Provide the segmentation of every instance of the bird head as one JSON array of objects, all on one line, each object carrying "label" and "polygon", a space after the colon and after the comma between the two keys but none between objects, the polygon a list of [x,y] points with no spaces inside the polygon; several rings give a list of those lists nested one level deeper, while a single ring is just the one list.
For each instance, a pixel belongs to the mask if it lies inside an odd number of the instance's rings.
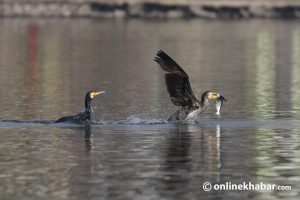
[{"label": "bird head", "polygon": [[216,92],[210,91],[205,91],[207,92],[203,92],[205,93],[203,94],[205,98],[209,99],[210,100],[216,100],[219,96],[220,95]]},{"label": "bird head", "polygon": [[87,94],[87,96],[91,99],[95,98],[96,96],[100,94],[105,93],[105,91],[89,91]]}]

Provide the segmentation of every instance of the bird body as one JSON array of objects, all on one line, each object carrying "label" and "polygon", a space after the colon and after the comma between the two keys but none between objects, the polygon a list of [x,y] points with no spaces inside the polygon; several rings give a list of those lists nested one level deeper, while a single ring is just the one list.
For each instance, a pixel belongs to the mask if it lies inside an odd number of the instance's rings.
[{"label": "bird body", "polygon": [[66,116],[61,118],[54,122],[57,123],[63,123],[61,122],[68,123],[72,123],[81,124],[90,122],[91,118],[91,114],[90,111],[86,110],[83,111],[75,115],[71,116]]},{"label": "bird body", "polygon": [[193,108],[185,107],[181,107],[180,109],[176,111],[173,115],[168,118],[168,121],[173,121],[171,122],[180,121],[192,119],[197,115],[203,111],[201,109],[192,107]]},{"label": "bird body", "polygon": [[106,91],[95,92],[97,91],[90,91],[86,94],[85,99],[85,109],[81,112],[75,115],[71,116],[66,116],[59,119],[54,122],[57,123],[73,123],[80,124],[89,123],[91,120],[91,112],[92,114],[91,102],[94,97],[105,92]]},{"label": "bird body", "polygon": [[168,121],[174,122],[179,121],[190,120],[195,118],[199,114],[205,111],[209,105],[209,102],[207,96],[206,98],[208,92],[210,91],[207,91],[203,93],[203,102],[199,102],[193,106],[188,106],[182,107],[178,110],[172,115],[168,118]]}]

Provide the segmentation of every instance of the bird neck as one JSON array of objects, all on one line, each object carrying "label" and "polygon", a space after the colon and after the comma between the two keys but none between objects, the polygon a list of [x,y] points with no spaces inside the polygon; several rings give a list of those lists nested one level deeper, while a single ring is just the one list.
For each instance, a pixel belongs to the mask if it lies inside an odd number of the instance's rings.
[{"label": "bird neck", "polygon": [[88,96],[86,96],[85,101],[85,110],[91,112],[91,98]]},{"label": "bird neck", "polygon": [[209,104],[209,100],[206,94],[207,93],[204,93],[201,98],[200,106],[203,108],[209,107],[208,106]]},{"label": "bird neck", "polygon": [[89,120],[91,120],[91,111],[92,113],[91,106],[91,100],[89,96],[87,96],[85,100],[85,111],[84,111],[86,119]]}]

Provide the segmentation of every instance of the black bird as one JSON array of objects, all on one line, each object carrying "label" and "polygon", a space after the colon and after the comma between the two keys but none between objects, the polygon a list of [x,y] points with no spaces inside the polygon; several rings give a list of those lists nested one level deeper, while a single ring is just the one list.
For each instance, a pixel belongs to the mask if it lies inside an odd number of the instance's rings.
[{"label": "black bird", "polygon": [[209,100],[217,100],[221,95],[215,92],[209,91],[204,92],[201,97],[200,101],[195,97],[191,88],[188,75],[172,58],[167,55],[164,51],[161,50],[157,52],[157,57],[154,58],[154,62],[155,60],[165,72],[166,70],[165,79],[166,85],[172,102],[177,106],[181,106],[181,108],[175,112],[172,116],[169,117],[168,121],[174,122],[192,119],[198,114],[206,110],[209,104]]},{"label": "black bird", "polygon": [[106,91],[99,91],[101,92],[93,91],[88,91],[85,97],[85,109],[81,112],[76,115],[72,116],[66,116],[61,118],[54,122],[56,123],[60,123],[65,122],[83,124],[91,121],[91,114],[92,110],[91,106],[91,102],[94,97],[105,92]]}]

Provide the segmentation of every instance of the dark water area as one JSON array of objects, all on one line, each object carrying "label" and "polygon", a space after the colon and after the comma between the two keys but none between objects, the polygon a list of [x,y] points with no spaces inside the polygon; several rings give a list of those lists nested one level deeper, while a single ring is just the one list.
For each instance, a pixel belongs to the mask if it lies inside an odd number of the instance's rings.
[{"label": "dark water area", "polygon": [[[119,20],[35,20],[8,19],[0,21],[0,110],[0,199],[228,199],[299,199],[300,193],[300,31],[299,21],[263,20],[234,21],[184,20],[165,21]],[[214,105],[193,122],[181,124],[168,124],[165,119],[178,109],[171,102],[167,93],[162,70],[152,61],[158,49],[163,49],[182,65],[190,76],[191,85],[198,98],[204,91],[212,89],[221,92],[228,100],[221,109],[222,119],[217,118]],[[93,104],[93,125],[51,124],[59,117],[76,113],[83,109],[85,93],[91,89],[106,90],[106,93],[95,98]],[[240,183],[245,182],[289,185],[293,189],[284,191],[203,191],[202,184],[208,181],[212,183]]]}]

